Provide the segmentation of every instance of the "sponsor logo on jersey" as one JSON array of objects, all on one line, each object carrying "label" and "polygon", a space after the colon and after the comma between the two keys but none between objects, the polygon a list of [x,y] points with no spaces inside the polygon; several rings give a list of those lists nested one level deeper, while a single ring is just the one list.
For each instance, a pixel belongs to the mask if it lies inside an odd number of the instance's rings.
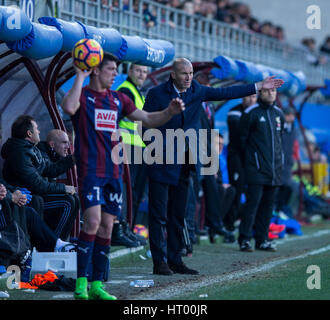
[{"label": "sponsor logo on jersey", "polygon": [[94,200],[93,199],[93,194],[91,193],[87,193],[89,194],[85,197],[90,201]]},{"label": "sponsor logo on jersey", "polygon": [[97,130],[114,132],[117,128],[117,111],[112,110],[96,109],[95,110],[95,129]]}]

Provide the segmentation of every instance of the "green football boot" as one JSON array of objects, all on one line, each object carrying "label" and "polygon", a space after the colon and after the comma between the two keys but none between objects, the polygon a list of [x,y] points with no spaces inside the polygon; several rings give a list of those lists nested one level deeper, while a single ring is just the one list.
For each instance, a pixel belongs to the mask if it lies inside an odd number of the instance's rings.
[{"label": "green football boot", "polygon": [[88,300],[89,297],[88,292],[88,281],[86,277],[81,277],[76,279],[76,287],[74,293],[74,298],[77,300]]},{"label": "green football boot", "polygon": [[93,281],[91,285],[91,288],[88,295],[89,300],[117,300],[117,298],[116,297],[111,295],[103,289],[103,286],[102,281]]}]

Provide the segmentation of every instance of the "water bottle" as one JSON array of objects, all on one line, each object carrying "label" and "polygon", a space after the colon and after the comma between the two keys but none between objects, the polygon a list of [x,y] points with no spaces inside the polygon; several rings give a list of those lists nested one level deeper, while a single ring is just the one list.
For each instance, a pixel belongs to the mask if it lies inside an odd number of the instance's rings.
[{"label": "water bottle", "polygon": [[29,282],[30,280],[30,275],[32,267],[32,259],[31,254],[25,262],[21,269],[21,282]]},{"label": "water bottle", "polygon": [[153,287],[154,285],[154,280],[135,280],[130,282],[130,286],[135,287],[145,288],[148,287]]},{"label": "water bottle", "polygon": [[10,296],[7,291],[0,291],[0,300],[4,299],[5,300],[9,298]]}]

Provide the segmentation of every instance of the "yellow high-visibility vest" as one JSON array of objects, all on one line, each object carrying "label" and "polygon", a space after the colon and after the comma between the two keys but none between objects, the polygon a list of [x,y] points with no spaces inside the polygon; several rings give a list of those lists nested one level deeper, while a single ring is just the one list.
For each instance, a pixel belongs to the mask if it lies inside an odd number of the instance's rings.
[{"label": "yellow high-visibility vest", "polygon": [[[133,122],[126,117],[119,122],[119,127],[125,129],[126,132],[121,131],[121,135],[124,143],[127,144],[136,146],[145,147],[145,145],[137,131],[137,124]],[[130,82],[126,80],[116,89],[118,90],[121,88],[125,88],[129,89],[134,96],[135,104],[135,105],[138,109],[142,110],[144,105],[145,100],[144,96],[141,96],[138,91],[136,87]]]}]

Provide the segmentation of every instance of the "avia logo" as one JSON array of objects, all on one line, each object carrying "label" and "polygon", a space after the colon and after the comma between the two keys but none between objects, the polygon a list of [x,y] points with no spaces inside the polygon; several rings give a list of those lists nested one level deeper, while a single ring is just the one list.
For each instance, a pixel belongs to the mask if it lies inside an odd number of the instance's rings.
[{"label": "avia logo", "polygon": [[263,116],[258,120],[261,122],[266,122],[265,118]]},{"label": "avia logo", "polygon": [[115,121],[116,119],[116,115],[113,113],[109,113],[99,112],[97,116],[97,120],[108,120]]},{"label": "avia logo", "polygon": [[122,194],[114,193],[110,193],[109,197],[111,202],[117,201],[115,202],[119,203],[122,203]]},{"label": "avia logo", "polygon": [[117,125],[117,111],[111,110],[95,109],[95,129],[98,130],[105,131],[109,131],[113,132],[116,131]]}]

